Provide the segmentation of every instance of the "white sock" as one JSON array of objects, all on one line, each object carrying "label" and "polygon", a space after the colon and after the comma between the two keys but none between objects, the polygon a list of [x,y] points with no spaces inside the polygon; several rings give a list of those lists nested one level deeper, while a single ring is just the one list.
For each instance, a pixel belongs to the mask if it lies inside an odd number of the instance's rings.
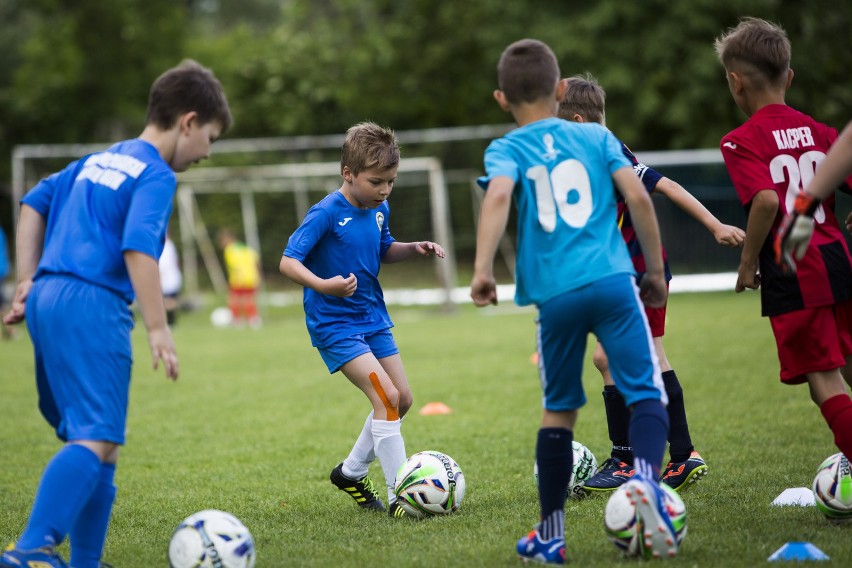
[{"label": "white sock", "polygon": [[351,479],[357,480],[362,478],[368,474],[369,470],[369,464],[375,459],[374,442],[372,430],[373,424],[373,411],[367,417],[363,427],[349,455],[343,462],[342,471],[343,475]]},{"label": "white sock", "polygon": [[381,464],[388,490],[388,503],[391,504],[397,500],[393,491],[396,479],[396,474],[407,458],[405,451],[404,441],[401,435],[401,420],[390,421],[374,419],[372,423],[372,434],[374,442],[375,453]]}]

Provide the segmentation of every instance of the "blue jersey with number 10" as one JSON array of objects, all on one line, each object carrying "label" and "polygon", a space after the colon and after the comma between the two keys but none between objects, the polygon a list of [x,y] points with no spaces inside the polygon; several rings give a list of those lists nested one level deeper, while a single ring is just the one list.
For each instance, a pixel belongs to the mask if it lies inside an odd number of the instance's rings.
[{"label": "blue jersey with number 10", "polygon": [[562,293],[579,288],[614,274],[635,272],[626,246],[616,223],[616,195],[611,175],[618,169],[632,166],[622,152],[622,145],[610,131],[598,124],[570,122],[555,117],[534,122],[518,128],[491,143],[484,154],[486,175],[477,181],[486,190],[488,182],[497,177],[510,177],[515,183],[513,196],[518,213],[516,276],[516,302],[520,305],[541,304]]}]

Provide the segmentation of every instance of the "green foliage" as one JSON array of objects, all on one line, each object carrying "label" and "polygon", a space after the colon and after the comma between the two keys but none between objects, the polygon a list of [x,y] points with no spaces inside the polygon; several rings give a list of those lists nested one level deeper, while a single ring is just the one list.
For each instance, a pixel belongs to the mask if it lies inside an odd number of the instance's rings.
[{"label": "green foliage", "polygon": [[[535,367],[527,360],[534,349],[534,311],[506,305],[477,310],[468,304],[451,316],[428,309],[391,309],[397,339],[416,401],[403,426],[408,453],[435,448],[456,458],[466,475],[468,492],[458,514],[419,522],[394,521],[386,516],[366,514],[328,482],[329,471],[347,455],[370,405],[340,374],[329,376],[308,339],[300,306],[270,310],[261,331],[210,328],[207,310],[182,316],[174,333],[181,360],[181,378],[173,385],[152,369],[143,327],[134,332],[135,363],[128,431],[117,473],[119,490],[103,560],[128,568],[163,566],[170,533],[180,520],[199,509],[214,507],[235,513],[252,531],[258,546],[258,566],[367,566],[378,557],[391,566],[518,566],[513,544],[538,520],[538,505],[532,467],[536,432],[540,417],[540,389]],[[671,296],[665,349],[683,385],[693,441],[711,468],[707,478],[684,494],[690,532],[675,566],[757,566],[787,541],[810,541],[832,557],[824,566],[847,566],[852,550],[847,527],[829,524],[813,507],[775,507],[769,504],[784,488],[808,486],[820,461],[836,451],[824,421],[803,387],[780,386],[775,348],[768,322],[759,316],[758,294],[713,293]],[[4,456],[0,476],[0,543],[14,540],[23,528],[43,466],[59,446],[37,411],[31,348],[25,337],[1,346],[3,362],[0,398],[0,453]],[[605,539],[602,523],[605,498],[567,502],[566,533],[569,561],[586,567],[629,565]],[[580,414],[574,435],[603,461],[609,446],[600,394],[602,382],[590,362],[591,345],[583,380],[589,401]],[[444,401],[454,412],[446,416],[420,416],[417,410],[430,401]],[[382,473],[375,463],[370,475],[379,484]]]}]

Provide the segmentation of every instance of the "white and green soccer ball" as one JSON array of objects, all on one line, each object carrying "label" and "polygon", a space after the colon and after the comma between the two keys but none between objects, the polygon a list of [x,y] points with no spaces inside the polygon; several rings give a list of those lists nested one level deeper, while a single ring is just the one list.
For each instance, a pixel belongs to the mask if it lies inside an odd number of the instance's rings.
[{"label": "white and green soccer ball", "polygon": [[850,471],[850,462],[843,453],[837,453],[824,460],[818,469],[812,485],[813,492],[817,508],[830,520],[839,521],[852,519],[852,471]]},{"label": "white and green soccer ball", "polygon": [[[647,558],[651,557],[650,550],[645,547],[644,538],[644,528],[641,521],[637,515],[635,503],[627,494],[626,483],[614,491],[607,503],[604,516],[604,526],[607,537],[613,544],[627,556]],[[659,484],[664,493],[664,506],[673,526],[678,547],[683,542],[687,532],[687,518],[685,506],[679,494],[665,483]]]},{"label": "white and green soccer ball", "polygon": [[[577,441],[572,441],[573,455],[572,470],[567,493],[568,498],[582,499],[585,495],[583,488],[584,482],[593,476],[597,470],[598,466],[597,460],[589,448]],[[534,465],[534,475],[537,483],[538,481],[538,467],[537,462]]]},{"label": "white and green soccer ball", "polygon": [[254,542],[249,530],[234,515],[218,510],[210,509],[198,512],[188,517],[178,525],[172,536],[168,550],[168,555],[170,568],[254,568],[256,558]]},{"label": "white and green soccer ball", "polygon": [[446,454],[436,451],[422,451],[414,454],[402,465],[397,474],[394,492],[400,505],[409,515],[419,518],[449,514],[459,509],[464,498],[466,486],[464,474],[458,464]]}]

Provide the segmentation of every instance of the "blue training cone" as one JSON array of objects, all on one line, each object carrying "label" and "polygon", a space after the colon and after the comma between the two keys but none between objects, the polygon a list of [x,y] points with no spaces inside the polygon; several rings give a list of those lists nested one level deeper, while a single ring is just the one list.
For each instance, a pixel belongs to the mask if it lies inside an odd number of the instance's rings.
[{"label": "blue training cone", "polygon": [[771,555],[767,560],[770,561],[797,561],[820,560],[828,560],[829,558],[825,553],[811,543],[807,542],[787,542]]}]

